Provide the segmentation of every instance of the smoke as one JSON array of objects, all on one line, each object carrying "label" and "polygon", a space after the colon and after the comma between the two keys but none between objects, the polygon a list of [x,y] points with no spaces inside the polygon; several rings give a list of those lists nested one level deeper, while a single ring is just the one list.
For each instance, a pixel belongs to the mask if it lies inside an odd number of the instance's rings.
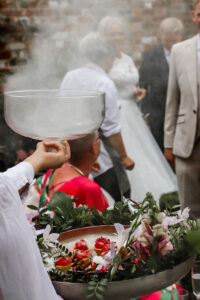
[{"label": "smoke", "polygon": [[[131,11],[130,5],[126,1],[122,1],[117,4],[116,10],[114,10],[114,1],[110,0],[106,1],[94,0],[81,1],[59,0],[49,0],[48,5],[49,5],[48,9],[49,15],[44,17],[35,16],[34,21],[40,31],[35,34],[35,38],[30,47],[31,51],[28,60],[25,65],[19,67],[14,75],[10,76],[5,90],[41,89],[54,89],[59,88],[61,82],[66,72],[74,68],[80,67],[84,63],[83,58],[79,55],[78,48],[79,43],[83,36],[97,29],[97,25],[100,19],[105,16],[105,7],[110,14],[111,15],[116,15],[125,14],[127,19]],[[106,7],[102,6],[103,2],[105,2]]]}]

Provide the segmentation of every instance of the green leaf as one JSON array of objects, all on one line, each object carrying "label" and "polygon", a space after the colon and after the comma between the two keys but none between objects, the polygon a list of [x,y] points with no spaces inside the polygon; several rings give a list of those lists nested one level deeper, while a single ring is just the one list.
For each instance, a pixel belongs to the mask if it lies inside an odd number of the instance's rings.
[{"label": "green leaf", "polygon": [[38,210],[38,207],[37,207],[33,205],[27,205],[27,207],[33,210]]},{"label": "green leaf", "polygon": [[97,289],[102,292],[106,291],[105,290],[105,287],[104,287],[100,285],[99,285]]},{"label": "green leaf", "polygon": [[93,281],[91,281],[87,284],[94,286],[96,286],[97,282]]},{"label": "green leaf", "polygon": [[105,278],[101,280],[100,285],[107,285],[108,284],[108,280],[109,279]]},{"label": "green leaf", "polygon": [[88,299],[93,297],[94,295],[94,293],[87,295],[86,299],[87,297]]},{"label": "green leaf", "polygon": [[39,238],[39,240],[37,242],[38,244],[43,242],[44,238],[43,240],[43,237]]},{"label": "green leaf", "polygon": [[60,208],[61,211],[65,218],[70,214],[73,209],[73,205],[72,201],[71,196],[66,195],[66,193],[62,192],[55,192],[51,202],[51,206],[53,209]]},{"label": "green leaf", "polygon": [[88,286],[88,290],[91,290],[89,291],[94,290],[95,290],[95,286]]},{"label": "green leaf", "polygon": [[191,248],[195,253],[200,254],[200,231],[189,231],[186,235],[186,240],[188,244],[189,244]]},{"label": "green leaf", "polygon": [[98,293],[96,293],[96,298],[100,300],[103,300],[104,299],[103,295],[102,295]]}]

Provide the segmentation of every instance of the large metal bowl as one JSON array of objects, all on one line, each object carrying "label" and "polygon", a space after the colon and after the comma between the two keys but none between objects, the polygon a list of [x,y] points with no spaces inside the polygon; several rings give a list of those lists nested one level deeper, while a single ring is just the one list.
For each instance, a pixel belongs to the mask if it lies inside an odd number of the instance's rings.
[{"label": "large metal bowl", "polygon": [[[191,257],[185,261],[173,267],[172,269],[168,269],[158,273],[133,279],[117,281],[109,283],[104,296],[104,300],[129,300],[134,297],[138,297],[161,290],[171,285],[185,276],[190,270],[193,264],[195,257]],[[113,241],[115,241],[116,237],[114,234],[116,231],[114,226],[110,225],[104,225],[98,226],[88,227],[77,229],[66,232],[61,233],[58,240],[70,250],[72,250],[72,245],[74,245],[76,241],[80,240],[82,237],[86,242],[90,249],[90,253],[93,249],[89,247],[94,244],[94,240],[98,237],[102,236],[108,238]],[[57,293],[65,300],[82,300],[87,299],[88,290],[87,292],[88,285],[85,283],[76,283],[66,282],[52,281]],[[96,298],[89,298],[92,300],[96,300]],[[90,243],[92,239],[93,243]]]},{"label": "large metal bowl", "polygon": [[82,136],[93,132],[99,128],[104,118],[105,112],[105,99],[104,94],[96,91],[78,90],[23,90],[21,91],[11,91],[5,92],[5,103],[4,107],[5,119],[9,127],[19,134],[39,140],[49,139],[60,140],[65,140]]}]

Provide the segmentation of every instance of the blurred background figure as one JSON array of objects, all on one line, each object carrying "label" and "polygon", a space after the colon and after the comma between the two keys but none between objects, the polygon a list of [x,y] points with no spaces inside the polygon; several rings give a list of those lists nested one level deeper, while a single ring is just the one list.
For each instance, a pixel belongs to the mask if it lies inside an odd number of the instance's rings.
[{"label": "blurred background figure", "polygon": [[166,108],[165,121],[165,155],[171,165],[174,166],[174,160],[175,164],[179,190],[179,197],[182,209],[185,207],[190,207],[190,218],[200,218],[200,107],[200,34],[200,0],[193,0],[192,21],[197,25],[198,31],[198,35],[184,41],[173,46],[171,56],[169,80]]},{"label": "blurred background figure", "polygon": [[127,155],[121,135],[119,100],[120,97],[116,88],[112,80],[108,76],[106,72],[108,72],[112,66],[115,56],[115,51],[110,43],[106,42],[104,38],[98,33],[90,33],[81,40],[80,47],[81,56],[84,56],[87,62],[85,66],[81,68],[73,70],[67,73],[62,82],[61,89],[71,89],[96,90],[105,93],[105,117],[100,129],[100,136],[102,141],[101,145],[100,154],[98,158],[100,169],[98,173],[93,172],[94,180],[110,194],[115,201],[121,201],[123,196],[130,197],[130,185],[126,174],[125,169],[130,170],[134,167],[134,161]]},{"label": "blurred background figure", "polygon": [[174,44],[182,40],[183,30],[183,24],[179,19],[175,18],[165,18],[160,24],[159,36],[160,38],[160,44],[144,52],[142,61],[139,72],[140,74],[140,85],[146,88],[147,92],[146,96],[140,103],[141,109],[155,139],[159,146],[162,152],[164,149],[164,124],[165,110],[166,100],[168,81],[169,70],[170,56],[171,49]]},{"label": "blurred background figure", "polygon": [[112,43],[116,51],[116,57],[112,67],[109,71],[110,78],[115,82],[120,94],[120,103],[121,107],[120,116],[120,121],[122,129],[122,136],[128,152],[135,162],[135,167],[131,172],[127,172],[128,177],[131,184],[131,197],[138,202],[143,200],[147,192],[151,191],[156,200],[158,201],[161,194],[177,190],[176,180],[175,176],[164,157],[144,121],[140,110],[137,105],[136,101],[143,98],[145,95],[146,91],[137,87],[139,80],[139,73],[131,57],[121,51],[124,43],[125,30],[125,26],[123,22],[120,18],[107,16],[101,20],[98,27],[99,31],[108,41]]},{"label": "blurred background figure", "polygon": [[[96,133],[86,135],[82,138],[69,141],[70,148],[71,152],[71,157],[68,163],[64,163],[62,167],[54,171],[53,169],[49,170],[41,177],[37,179],[36,187],[40,194],[46,197],[47,204],[53,196],[54,191],[58,191],[63,192],[74,197],[74,202],[77,208],[80,205],[87,205],[91,209],[95,206],[100,212],[109,206],[107,200],[103,194],[99,185],[92,180],[88,178],[92,168],[99,154],[100,150],[100,140],[98,132],[94,132]],[[36,205],[38,206],[38,202]]]}]

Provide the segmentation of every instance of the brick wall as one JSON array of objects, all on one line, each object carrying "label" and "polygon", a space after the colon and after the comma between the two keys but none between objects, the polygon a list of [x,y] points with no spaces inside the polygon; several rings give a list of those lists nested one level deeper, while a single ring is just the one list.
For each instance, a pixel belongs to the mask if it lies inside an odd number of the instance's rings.
[{"label": "brick wall", "polygon": [[[154,0],[152,6],[148,4],[148,0],[1,0],[0,5],[0,91],[3,92],[3,87],[8,75],[13,74],[19,65],[26,63],[32,46],[32,42],[36,36],[40,33],[41,26],[49,26],[49,33],[54,37],[52,41],[55,45],[55,51],[58,51],[58,56],[65,61],[61,75],[67,67],[67,60],[68,56],[62,56],[66,49],[70,49],[69,45],[75,46],[74,40],[85,33],[91,28],[95,29],[98,22],[103,16],[110,14],[120,14],[127,22],[127,38],[124,47],[126,52],[131,55],[139,66],[142,52],[147,48],[157,42],[157,30],[160,22],[163,18],[172,16],[180,18],[183,22],[185,26],[185,39],[195,33],[195,28],[190,19],[190,0]],[[63,65],[62,60],[58,64]],[[56,23],[56,26],[51,25]]]}]

